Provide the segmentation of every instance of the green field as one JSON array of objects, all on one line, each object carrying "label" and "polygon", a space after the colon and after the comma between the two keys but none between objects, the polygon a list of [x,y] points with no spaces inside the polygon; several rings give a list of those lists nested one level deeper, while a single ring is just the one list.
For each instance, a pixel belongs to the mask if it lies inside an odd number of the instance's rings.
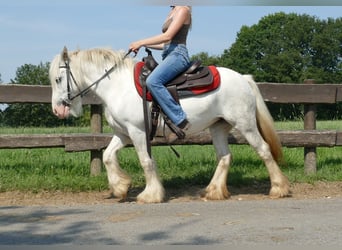
[{"label": "green field", "polygon": [[[104,169],[99,177],[91,177],[89,168],[90,156],[89,152],[66,153],[63,148],[55,148],[51,149],[17,149],[13,150],[5,149],[0,150],[0,192],[16,190],[37,192],[45,190],[52,191],[56,190],[77,192],[78,191],[100,191],[108,189],[106,173]],[[207,185],[213,174],[216,164],[216,157],[212,146],[175,146],[181,157],[177,158],[169,147],[153,147],[152,153],[157,162],[161,179],[166,187],[178,187],[194,185]],[[308,176],[304,174],[304,157],[303,148],[284,148],[284,153],[286,164],[281,167],[292,183],[296,182],[335,181],[342,181],[342,147],[335,147],[331,148],[317,148],[318,160],[316,174]],[[267,170],[255,153],[249,146],[241,145],[230,145],[233,156],[233,162],[228,179],[229,185],[236,186],[245,186],[268,182]],[[133,187],[140,188],[144,186],[144,177],[135,152],[133,148],[125,148],[120,153],[120,164],[133,178]],[[7,128],[0,128],[0,134],[49,133],[79,133],[89,132],[89,128],[60,128],[56,129],[26,128],[11,129]],[[342,121],[318,122],[317,129],[335,129],[342,130]],[[276,124],[277,129],[302,129],[302,122],[284,122]],[[108,127],[104,131],[109,132]]]}]

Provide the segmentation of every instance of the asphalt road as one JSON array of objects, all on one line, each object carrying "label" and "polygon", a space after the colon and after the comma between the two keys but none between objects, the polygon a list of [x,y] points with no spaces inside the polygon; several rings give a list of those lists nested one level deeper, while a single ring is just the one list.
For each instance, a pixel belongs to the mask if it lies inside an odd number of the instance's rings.
[{"label": "asphalt road", "polygon": [[342,246],[342,198],[327,198],[307,200],[289,199],[280,200],[234,201],[212,202],[196,201],[143,205],[132,203],[119,203],[99,205],[47,206],[14,206],[0,207],[0,245],[80,244],[91,245],[117,244],[122,245],[164,245],[168,244],[195,245],[217,245],[226,244],[254,246],[263,245],[285,245]]}]

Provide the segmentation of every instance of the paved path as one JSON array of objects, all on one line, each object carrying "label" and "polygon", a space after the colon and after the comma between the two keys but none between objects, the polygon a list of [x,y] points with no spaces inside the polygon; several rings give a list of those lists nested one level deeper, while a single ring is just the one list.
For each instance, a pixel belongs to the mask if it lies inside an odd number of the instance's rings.
[{"label": "paved path", "polygon": [[131,203],[96,205],[62,206],[48,206],[0,207],[0,245],[7,244],[13,245],[26,244],[119,244],[123,245],[130,244],[156,245],[165,244],[220,244],[257,245],[261,244],[274,245],[282,244],[287,245],[337,245],[342,246],[342,198],[300,200],[290,199],[278,200],[238,201],[229,200],[222,202],[184,202],[143,205]]}]

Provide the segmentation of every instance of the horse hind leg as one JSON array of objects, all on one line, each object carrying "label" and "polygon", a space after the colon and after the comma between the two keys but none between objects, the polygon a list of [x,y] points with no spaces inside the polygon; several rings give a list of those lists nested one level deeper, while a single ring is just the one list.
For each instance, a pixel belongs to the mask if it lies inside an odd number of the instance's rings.
[{"label": "horse hind leg", "polygon": [[268,171],[271,183],[271,188],[269,193],[270,197],[275,198],[280,198],[288,196],[290,192],[289,189],[289,182],[286,176],[283,174],[274,158],[273,157],[271,152],[270,147],[264,140],[257,129],[256,124],[254,128],[244,129],[239,128],[239,130],[253,148],[264,162]]},{"label": "horse hind leg", "polygon": [[227,188],[227,180],[229,168],[232,160],[232,156],[229,150],[228,145],[228,139],[227,141],[229,131],[232,127],[230,125],[222,120],[216,123],[210,127],[210,131],[212,136],[213,144],[215,148],[217,157],[218,164],[216,168],[215,172],[209,184],[206,188],[202,194],[202,198],[210,200],[223,200],[229,198],[230,194]]}]

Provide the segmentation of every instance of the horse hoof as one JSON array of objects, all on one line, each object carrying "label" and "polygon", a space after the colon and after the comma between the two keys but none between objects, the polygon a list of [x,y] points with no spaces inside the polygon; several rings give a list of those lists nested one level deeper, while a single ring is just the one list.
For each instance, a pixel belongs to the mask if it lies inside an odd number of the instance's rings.
[{"label": "horse hoof", "polygon": [[137,198],[137,203],[142,204],[160,203],[163,202],[163,198],[157,197],[158,198],[154,197],[149,197],[141,195],[140,194]]},{"label": "horse hoof", "polygon": [[206,200],[225,200],[230,198],[230,194],[227,188],[228,187],[223,187],[219,189],[215,186],[209,186],[201,193],[201,197],[205,199]]},{"label": "horse hoof", "polygon": [[290,194],[289,188],[288,186],[284,187],[276,186],[272,186],[271,191],[270,189],[269,195],[270,197],[275,199],[280,198],[288,197]]},{"label": "horse hoof", "polygon": [[155,190],[154,192],[149,192],[146,190],[141,193],[137,196],[137,202],[140,203],[144,204],[147,203],[160,203],[164,201],[164,194],[165,192],[163,188],[162,187],[159,191]]},{"label": "horse hoof", "polygon": [[116,188],[110,187],[111,191],[114,197],[118,198],[121,202],[122,201],[126,200],[128,193],[129,187],[130,189],[131,183],[129,182],[125,184],[121,183],[121,185],[117,185]]},{"label": "horse hoof", "polygon": [[113,189],[112,193],[113,197],[117,198],[119,201],[125,201],[127,197],[127,193],[115,192]]}]

